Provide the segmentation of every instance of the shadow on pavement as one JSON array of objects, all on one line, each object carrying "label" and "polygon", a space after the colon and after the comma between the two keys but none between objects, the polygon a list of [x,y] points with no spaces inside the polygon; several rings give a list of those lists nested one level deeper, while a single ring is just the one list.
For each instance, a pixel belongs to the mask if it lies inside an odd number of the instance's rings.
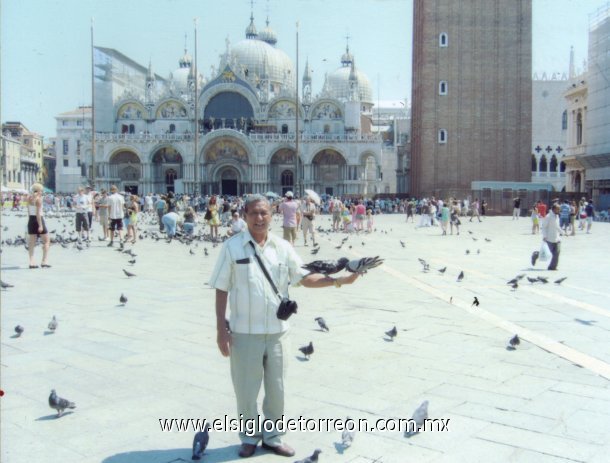
[{"label": "shadow on pavement", "polygon": [[[128,452],[116,454],[103,459],[101,463],[168,463],[191,462],[192,453],[190,448],[178,448],[172,449],[137,451]],[[207,463],[218,463],[241,460],[238,455],[239,445],[231,445],[226,447],[213,449],[207,448],[200,461]]]}]

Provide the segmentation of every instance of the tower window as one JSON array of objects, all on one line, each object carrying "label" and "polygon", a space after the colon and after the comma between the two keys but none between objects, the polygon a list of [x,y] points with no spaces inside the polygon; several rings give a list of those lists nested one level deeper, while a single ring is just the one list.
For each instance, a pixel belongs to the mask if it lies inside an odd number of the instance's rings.
[{"label": "tower window", "polygon": [[438,134],[438,143],[445,144],[447,141],[447,131],[444,129],[439,129]]},{"label": "tower window", "polygon": [[568,117],[567,110],[564,110],[564,111],[562,115],[562,130],[567,130],[568,122]]},{"label": "tower window", "polygon": [[447,88],[448,86],[446,81],[440,81],[439,84],[439,95],[447,95]]},{"label": "tower window", "polygon": [[439,47],[448,47],[448,37],[447,33],[443,33],[445,32],[439,34]]}]

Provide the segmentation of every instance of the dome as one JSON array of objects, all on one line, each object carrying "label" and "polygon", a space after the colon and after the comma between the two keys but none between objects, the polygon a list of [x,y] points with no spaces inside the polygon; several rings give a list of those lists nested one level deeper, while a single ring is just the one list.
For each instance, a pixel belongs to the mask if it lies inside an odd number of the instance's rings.
[{"label": "dome", "polygon": [[247,38],[256,38],[258,34],[256,28],[254,24],[254,19],[252,14],[251,13],[250,19],[250,23],[246,29],[245,33]]},{"label": "dome", "polygon": [[272,29],[270,28],[269,24],[269,20],[267,19],[266,23],[266,27],[259,33],[258,38],[260,40],[269,44],[273,46],[277,43],[277,36],[276,32]]},{"label": "dome", "polygon": [[239,42],[232,47],[231,54],[237,65],[237,69],[247,69],[251,79],[255,75],[262,77],[266,74],[270,82],[278,83],[287,88],[294,88],[294,68],[291,60],[286,53],[260,40],[252,39],[247,39]]},{"label": "dome", "polygon": [[[352,66],[343,66],[327,75],[326,90],[330,96],[342,100],[348,100],[350,95],[349,77],[352,70]],[[356,76],[358,88],[357,92],[360,101],[373,104],[373,95],[371,85],[367,76],[362,72],[356,68],[353,69]]]},{"label": "dome", "polygon": [[179,59],[179,68],[172,72],[172,78],[175,84],[176,88],[181,89],[187,88],[189,75],[191,72],[192,59],[185,49],[184,55]]}]

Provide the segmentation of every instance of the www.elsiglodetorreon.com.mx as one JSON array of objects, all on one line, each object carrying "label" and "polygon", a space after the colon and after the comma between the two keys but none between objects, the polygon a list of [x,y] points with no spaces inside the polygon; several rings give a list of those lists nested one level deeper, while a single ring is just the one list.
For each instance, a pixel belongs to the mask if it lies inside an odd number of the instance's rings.
[{"label": "www.elsiglodetorreon.com.mx", "polygon": [[[371,422],[367,419],[307,418],[300,416],[296,418],[289,418],[283,417],[277,421],[267,420],[260,416],[256,419],[244,419],[240,414],[240,418],[232,418],[226,416],[210,420],[202,418],[159,418],[159,422],[162,432],[187,432],[192,431],[197,432],[209,429],[219,432],[241,432],[247,435],[258,435],[264,430],[270,431],[275,429],[281,432],[293,431],[310,432],[352,431],[363,432],[413,432],[419,427],[414,420],[405,418],[382,418]],[[418,431],[426,432],[449,432],[450,418],[442,419],[426,419]]]}]

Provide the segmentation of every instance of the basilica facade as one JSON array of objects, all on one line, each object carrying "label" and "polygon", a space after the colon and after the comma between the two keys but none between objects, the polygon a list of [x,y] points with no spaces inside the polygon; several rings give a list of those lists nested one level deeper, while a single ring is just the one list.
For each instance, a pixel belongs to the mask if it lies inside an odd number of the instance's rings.
[{"label": "basilica facade", "polygon": [[[76,172],[80,181],[93,178],[97,189],[116,184],[122,189],[140,194],[171,191],[193,193],[235,195],[309,189],[332,195],[373,195],[380,192],[382,144],[380,136],[371,132],[372,92],[369,80],[356,66],[354,57],[347,46],[337,69],[325,76],[322,91],[315,95],[312,91],[312,74],[307,62],[297,77],[293,62],[277,45],[277,36],[268,25],[258,33],[252,15],[244,39],[232,45],[229,40],[217,66],[211,66],[207,77],[198,72],[191,56],[185,51],[179,62],[178,69],[166,77],[155,74],[152,65],[145,67],[113,49],[94,47],[94,132],[84,131],[79,147],[82,159],[75,159],[82,168]],[[71,164],[57,160],[58,170]],[[302,81],[297,99],[297,79]],[[58,184],[58,192],[69,188]],[[95,176],[91,175],[91,165],[95,165]]]}]

